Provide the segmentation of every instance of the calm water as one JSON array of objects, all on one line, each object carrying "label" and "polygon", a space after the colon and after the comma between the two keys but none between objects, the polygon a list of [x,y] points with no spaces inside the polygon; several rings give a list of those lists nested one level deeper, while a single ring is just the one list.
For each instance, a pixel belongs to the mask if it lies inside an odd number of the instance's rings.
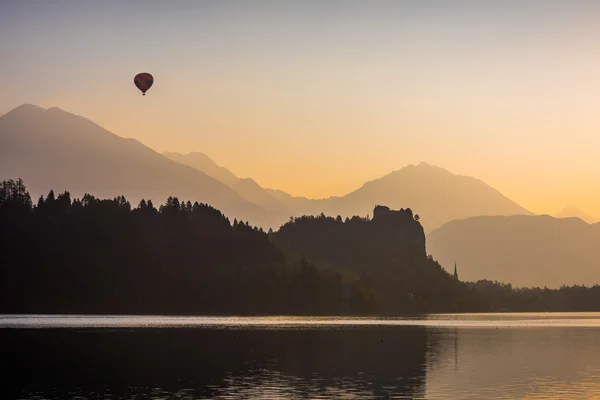
[{"label": "calm water", "polygon": [[229,399],[319,399],[324,398],[363,399],[549,399],[600,399],[600,313],[572,314],[501,314],[433,315],[409,319],[312,318],[98,317],[82,316],[0,316],[1,359],[3,375],[0,398],[41,399],[83,398],[90,399],[185,399],[206,398]]}]

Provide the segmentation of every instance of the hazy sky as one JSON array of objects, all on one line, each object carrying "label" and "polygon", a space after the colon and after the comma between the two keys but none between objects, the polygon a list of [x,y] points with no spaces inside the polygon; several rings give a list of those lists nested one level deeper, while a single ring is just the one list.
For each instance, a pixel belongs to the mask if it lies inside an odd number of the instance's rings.
[{"label": "hazy sky", "polygon": [[[533,212],[553,213],[570,204],[600,217],[600,1],[424,1],[249,1],[105,1],[0,0],[0,114],[23,103],[56,106],[91,119],[120,136],[133,137],[159,151],[202,151],[241,177],[251,176],[261,185],[311,197],[343,194],[370,180],[414,162],[426,161],[458,173],[479,177]],[[155,76],[155,86],[143,98],[132,83],[134,74],[148,71]]]}]

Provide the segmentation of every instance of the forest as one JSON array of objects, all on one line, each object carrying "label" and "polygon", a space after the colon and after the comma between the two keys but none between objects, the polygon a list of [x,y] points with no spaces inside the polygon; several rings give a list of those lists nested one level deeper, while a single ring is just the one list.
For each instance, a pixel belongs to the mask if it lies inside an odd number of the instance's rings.
[{"label": "forest", "polygon": [[56,195],[52,192],[33,203],[22,181],[4,181],[0,185],[0,313],[178,314],[228,314],[247,315],[270,314],[325,314],[364,313],[370,310],[368,297],[352,282],[342,282],[341,275],[329,270],[319,270],[304,259],[291,263],[264,232],[241,221],[230,222],[223,214],[209,205],[181,201],[172,197],[157,209],[150,201],[142,201],[134,209],[124,197],[101,200],[89,194],[74,200],[67,191]]},{"label": "forest", "polygon": [[151,201],[142,200],[135,208],[122,196],[111,199],[99,199],[90,194],[74,199],[67,191],[56,195],[53,191],[33,202],[21,179],[0,182],[0,313],[144,314],[197,315],[399,315],[440,312],[539,311],[600,311],[600,287],[522,288],[491,281],[459,282],[426,253],[424,233],[418,218],[410,209],[395,211],[382,207],[376,208],[373,217],[334,218],[323,215],[292,218],[276,232],[266,232],[243,221],[231,220],[210,205],[170,198],[157,208]]}]

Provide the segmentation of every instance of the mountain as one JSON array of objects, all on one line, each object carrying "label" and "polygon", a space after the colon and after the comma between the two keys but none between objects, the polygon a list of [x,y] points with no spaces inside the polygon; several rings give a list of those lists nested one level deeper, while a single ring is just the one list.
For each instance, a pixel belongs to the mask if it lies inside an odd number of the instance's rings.
[{"label": "mountain", "polygon": [[588,224],[578,218],[557,219],[550,216],[530,216],[492,217],[481,216],[450,222],[429,234],[427,244],[428,252],[448,269],[456,260],[460,279],[471,281],[482,279],[497,280],[517,286],[539,286],[558,287],[562,285],[584,284],[589,285],[600,284],[600,224]]},{"label": "mountain", "polygon": [[3,133],[1,178],[22,177],[34,196],[44,194],[51,189],[69,190],[76,196],[91,191],[102,197],[113,197],[124,193],[133,203],[144,197],[163,202],[168,195],[209,203],[223,210],[228,215],[267,227],[278,227],[292,216],[324,214],[345,217],[369,215],[373,204],[386,204],[393,208],[410,208],[419,215],[422,226],[429,232],[449,221],[481,215],[513,215],[530,213],[483,182],[474,178],[455,175],[441,168],[424,163],[409,166],[367,183],[355,191],[344,196],[321,199],[294,197],[282,191],[263,188],[251,179],[239,179],[230,171],[218,165],[204,154],[196,152],[187,154],[171,153],[159,154],[135,140],[120,138],[90,121],[56,108],[45,110],[37,106],[23,105],[2,116]]},{"label": "mountain", "polygon": [[324,213],[328,215],[347,217],[354,215],[367,216],[372,209],[373,204],[385,204],[393,208],[409,207],[420,216],[420,221],[427,233],[449,221],[482,215],[506,215],[531,214],[530,212],[512,201],[482,181],[471,177],[452,174],[446,170],[423,162],[416,166],[411,165],[380,178],[366,183],[359,189],[342,197],[333,197],[325,199],[312,200],[290,196],[280,191],[269,192],[283,202],[298,215]]},{"label": "mountain", "polygon": [[291,215],[292,212],[289,207],[275,197],[257,183],[252,178],[239,178],[226,168],[219,166],[205,154],[198,152],[192,152],[187,154],[183,154],[174,152],[164,152],[164,156],[185,165],[187,165],[201,171],[214,178],[228,185],[249,202],[256,204],[267,210],[274,215],[274,219],[278,222],[274,225],[285,222]]},{"label": "mountain", "polygon": [[31,105],[22,105],[0,117],[2,133],[0,179],[22,177],[33,196],[37,197],[51,190],[68,190],[75,198],[90,192],[103,199],[123,195],[134,204],[142,198],[151,199],[157,204],[164,203],[168,196],[176,196],[180,199],[207,203],[220,208],[230,216],[267,226],[272,223],[270,214],[261,207],[246,200],[227,185],[198,170],[171,160],[133,139],[125,139],[110,132],[89,120],[56,108],[45,109]]},{"label": "mountain", "polygon": [[260,206],[278,216],[282,217],[282,223],[284,218],[287,219],[292,215],[291,209],[281,201],[276,198],[250,178],[246,178],[244,179],[240,179],[231,185],[234,190],[244,198],[249,201]]},{"label": "mountain", "polygon": [[557,218],[570,218],[574,217],[579,218],[584,221],[588,223],[594,223],[598,222],[598,219],[586,213],[581,210],[574,207],[566,207],[559,212],[554,216]]},{"label": "mountain", "polygon": [[168,158],[182,164],[190,166],[205,173],[205,174],[228,185],[232,185],[240,179],[226,168],[219,166],[210,158],[206,154],[199,152],[191,152],[187,154],[183,154],[175,152],[164,152],[163,155]]},{"label": "mountain", "polygon": [[530,212],[504,196],[499,192],[478,179],[452,174],[446,170],[423,162],[416,166],[410,165],[383,177],[366,183],[360,188],[344,196],[319,199],[293,196],[281,190],[263,188],[251,179],[242,180],[236,177],[227,169],[219,166],[207,156],[201,153],[191,153],[184,155],[177,153],[164,153],[167,157],[200,170],[228,184],[239,194],[247,200],[258,205],[275,214],[279,224],[286,222],[290,216],[313,215],[323,214],[334,216],[351,217],[355,215],[367,216],[375,204],[387,204],[394,208],[410,207],[415,213],[419,214],[421,223],[427,233],[449,221],[481,215],[508,215],[531,214]]},{"label": "mountain", "polygon": [[299,197],[293,196],[286,192],[278,189],[271,189],[267,188],[266,191],[272,196],[283,203],[291,209],[296,211],[297,215],[299,210],[309,210],[314,209],[315,204],[323,203],[323,199],[311,199],[304,197]]}]

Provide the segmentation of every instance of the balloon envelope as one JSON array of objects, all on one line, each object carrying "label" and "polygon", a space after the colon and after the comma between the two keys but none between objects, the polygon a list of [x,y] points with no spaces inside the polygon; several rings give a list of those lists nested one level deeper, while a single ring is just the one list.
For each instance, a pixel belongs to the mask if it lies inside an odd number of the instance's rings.
[{"label": "balloon envelope", "polygon": [[150,88],[153,84],[154,79],[152,75],[148,73],[140,73],[135,76],[134,81],[135,84],[137,88],[141,91],[144,96],[146,92],[146,91],[150,89]]}]

